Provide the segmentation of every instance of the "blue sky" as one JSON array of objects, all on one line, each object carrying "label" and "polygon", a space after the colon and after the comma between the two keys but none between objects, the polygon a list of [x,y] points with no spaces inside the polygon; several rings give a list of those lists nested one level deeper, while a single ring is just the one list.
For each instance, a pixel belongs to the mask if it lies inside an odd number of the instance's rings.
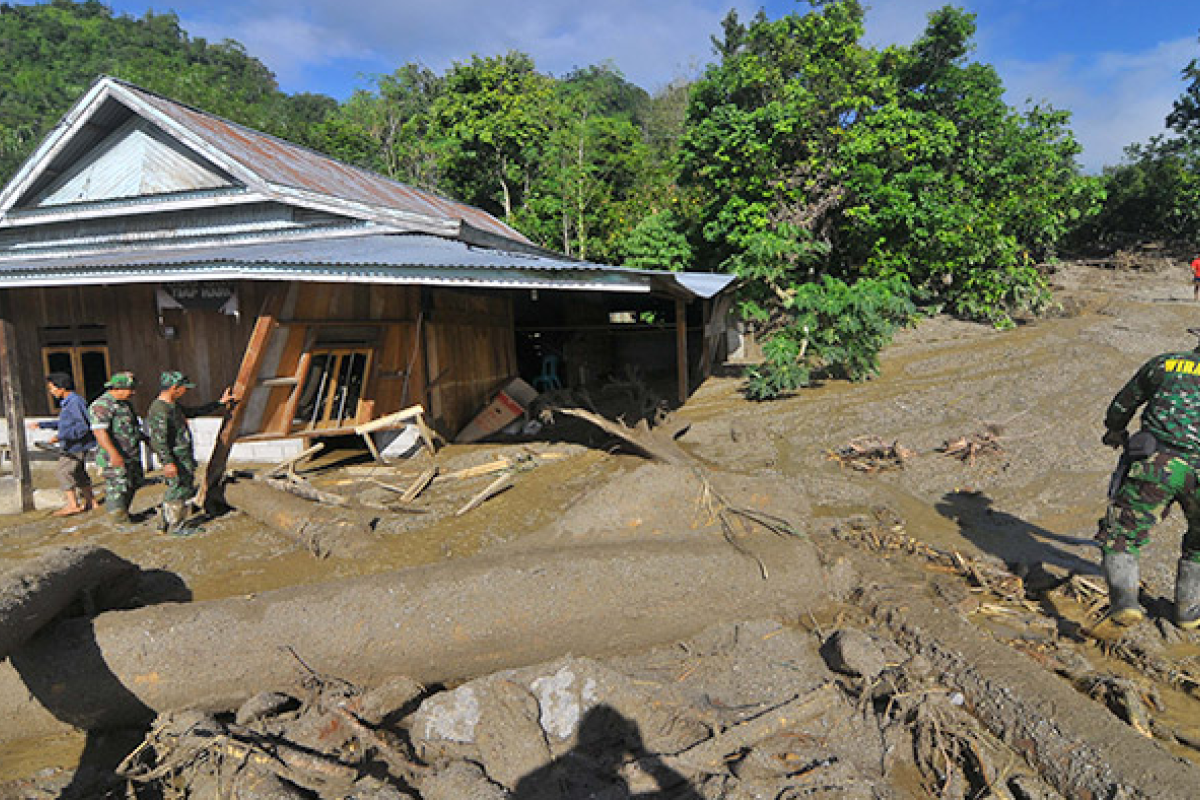
[{"label": "blue sky", "polygon": [[[234,38],[274,70],[285,92],[322,92],[344,100],[355,88],[370,88],[370,75],[388,72],[412,60],[439,72],[473,54],[492,55],[513,49],[531,53],[540,69],[560,76],[576,67],[608,62],[651,93],[677,78],[695,76],[711,57],[709,38],[720,30],[719,22],[731,7],[747,20],[762,6],[771,18],[809,7],[792,0],[433,0],[109,0],[113,11],[138,16],[149,10],[177,12],[187,33],[214,41]],[[1163,120],[1184,87],[1179,71],[1194,57],[1200,57],[1200,3],[1196,0],[966,0],[954,4],[977,14],[976,59],[995,65],[1005,83],[1009,102],[1022,107],[1027,98],[1073,112],[1073,128],[1085,149],[1080,161],[1089,172],[1119,161],[1124,147],[1163,131]],[[928,13],[946,3],[927,0],[867,0],[867,41],[873,44],[911,43],[923,29]]]}]

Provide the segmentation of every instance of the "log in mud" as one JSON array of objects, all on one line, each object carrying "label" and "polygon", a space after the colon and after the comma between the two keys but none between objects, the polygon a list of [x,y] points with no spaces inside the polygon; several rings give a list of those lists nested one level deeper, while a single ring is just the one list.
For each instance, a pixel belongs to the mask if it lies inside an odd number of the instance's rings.
[{"label": "log in mud", "polygon": [[825,592],[813,547],[803,540],[762,535],[743,540],[751,559],[715,536],[484,557],[313,586],[295,587],[252,597],[153,607],[103,614],[93,620],[73,620],[54,626],[13,654],[10,664],[0,666],[0,741],[50,734],[72,726],[90,729],[147,723],[157,712],[186,707],[227,711],[257,692],[293,683],[301,666],[369,686],[400,673],[426,684],[463,680],[497,670],[537,663],[567,652],[595,656],[626,652],[686,637],[713,623],[762,616],[803,614],[815,607]]},{"label": "log in mud", "polygon": [[269,529],[300,545],[319,558],[328,556],[351,557],[368,549],[375,539],[373,531],[378,515],[355,507],[326,505],[280,490],[267,481],[251,480],[229,481],[224,487],[225,501],[232,507],[241,511]]},{"label": "log in mud", "polygon": [[[832,546],[861,578],[856,600],[884,633],[890,634],[910,655],[925,659],[943,684],[960,692],[962,705],[998,739],[1017,753],[1065,798],[1088,800],[1117,797],[1144,800],[1171,800],[1193,796],[1200,781],[1200,767],[1179,759],[1075,689],[1068,681],[1048,673],[1025,655],[985,634],[942,600],[929,596],[931,587],[906,565],[890,560],[886,574],[881,574],[878,556]],[[955,580],[941,575],[934,582]]]},{"label": "log in mud", "polygon": [[137,572],[136,566],[105,549],[93,546],[72,546],[51,551],[0,575],[0,661],[5,658],[44,626],[83,596],[102,586],[111,586],[120,580]]}]

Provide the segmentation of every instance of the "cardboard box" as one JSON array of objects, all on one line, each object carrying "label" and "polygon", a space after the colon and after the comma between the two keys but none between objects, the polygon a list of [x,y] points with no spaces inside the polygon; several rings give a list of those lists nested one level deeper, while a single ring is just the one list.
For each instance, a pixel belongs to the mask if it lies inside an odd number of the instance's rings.
[{"label": "cardboard box", "polygon": [[539,394],[533,387],[517,377],[504,386],[467,426],[460,431],[455,440],[456,443],[472,443],[497,432],[525,414],[526,410]]}]

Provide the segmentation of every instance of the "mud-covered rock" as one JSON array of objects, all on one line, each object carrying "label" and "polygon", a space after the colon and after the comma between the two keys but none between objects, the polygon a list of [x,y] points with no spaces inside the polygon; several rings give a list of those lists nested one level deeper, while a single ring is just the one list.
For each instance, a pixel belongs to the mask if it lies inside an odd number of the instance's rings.
[{"label": "mud-covered rock", "polygon": [[877,677],[888,665],[883,649],[874,638],[865,633],[852,629],[843,629],[833,633],[823,644],[820,651],[829,667],[839,673],[871,680]]},{"label": "mud-covered rock", "polygon": [[510,789],[514,789],[521,778],[546,766],[553,759],[540,720],[539,702],[526,687],[514,682],[500,681],[485,696],[484,706],[476,733],[476,744],[486,772],[492,780]]},{"label": "mud-covered rock", "polygon": [[508,800],[511,796],[505,789],[490,781],[478,765],[465,761],[456,761],[449,764],[444,768],[433,770],[421,783],[419,788],[423,800]]}]

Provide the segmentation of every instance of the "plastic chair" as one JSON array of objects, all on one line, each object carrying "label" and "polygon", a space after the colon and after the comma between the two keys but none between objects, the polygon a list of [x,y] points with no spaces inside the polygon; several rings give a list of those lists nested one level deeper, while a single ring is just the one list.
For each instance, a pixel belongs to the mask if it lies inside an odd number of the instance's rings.
[{"label": "plastic chair", "polygon": [[535,389],[542,391],[563,388],[558,373],[559,356],[552,354],[547,354],[542,357],[541,373],[533,379],[532,383]]}]

